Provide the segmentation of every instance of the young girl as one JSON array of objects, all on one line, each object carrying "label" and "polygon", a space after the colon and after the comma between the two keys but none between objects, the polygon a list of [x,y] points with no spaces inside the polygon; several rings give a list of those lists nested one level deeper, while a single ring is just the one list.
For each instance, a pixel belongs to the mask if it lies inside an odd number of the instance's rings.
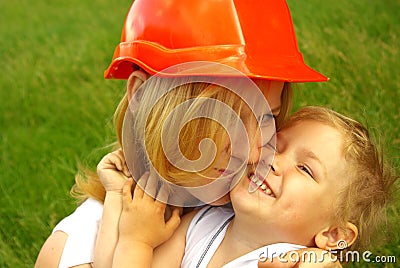
[{"label": "young girl", "polygon": [[[129,93],[150,76],[166,68],[183,62],[202,61],[226,64],[250,77],[261,90],[269,104],[278,124],[284,119],[290,109],[291,99],[291,82],[308,82],[327,81],[326,77],[313,70],[305,64],[297,45],[289,10],[285,1],[281,0],[237,1],[211,1],[206,2],[181,0],[166,1],[158,0],[136,0],[132,5],[126,19],[120,43],[115,51],[112,63],[104,75],[108,78],[117,78],[128,79],[127,91],[115,113],[115,121],[118,148],[122,146],[122,124],[128,104]],[[103,187],[96,173],[84,171],[77,176],[73,191],[78,194],[83,203],[74,213],[60,222],[44,245],[37,259],[36,266],[51,267],[59,266],[64,267],[83,265],[92,263],[94,254],[93,250],[103,211],[102,204],[106,198],[118,200],[119,190],[106,196],[106,192],[112,192],[121,186]],[[210,69],[208,74],[221,77],[225,75],[217,69]],[[195,71],[185,75],[199,74]],[[114,239],[109,245],[116,244]],[[102,223],[101,228],[107,228]]]},{"label": "young girl", "polygon": [[[268,177],[262,177],[254,171],[253,165],[248,166],[247,173],[230,193],[232,207],[206,207],[185,215],[175,233],[172,233],[179,223],[177,214],[165,223],[163,216],[165,205],[148,195],[139,187],[135,187],[133,201],[130,191],[131,181],[124,186],[124,202],[119,227],[119,238],[113,261],[113,267],[195,267],[256,267],[260,256],[270,258],[294,249],[305,247],[318,247],[326,250],[343,249],[343,245],[352,246],[356,249],[369,244],[372,232],[383,218],[391,187],[396,178],[385,170],[382,160],[370,138],[367,130],[359,123],[325,108],[315,107],[306,107],[296,112],[278,131],[276,154]],[[263,184],[256,192],[249,193],[248,185],[259,181]]]}]

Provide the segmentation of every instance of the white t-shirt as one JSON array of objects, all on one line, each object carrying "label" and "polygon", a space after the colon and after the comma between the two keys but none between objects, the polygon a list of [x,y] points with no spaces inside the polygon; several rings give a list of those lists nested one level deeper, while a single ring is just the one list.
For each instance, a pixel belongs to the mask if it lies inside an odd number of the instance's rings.
[{"label": "white t-shirt", "polygon": [[[67,234],[68,236],[58,268],[65,268],[94,262],[93,258],[96,239],[103,212],[103,204],[91,198],[89,198],[83,203],[70,215],[59,222],[52,232],[61,231]],[[229,207],[214,207],[206,206],[198,212],[192,220],[187,232],[185,254],[182,262],[181,267],[206,267],[222,240],[225,234],[228,224],[234,215],[233,210]],[[258,258],[262,257],[271,258],[271,254],[278,254],[305,247],[303,246],[283,243],[279,243],[258,249],[238,258],[224,266],[223,268],[244,267],[257,267]]]},{"label": "white t-shirt", "polygon": [[59,265],[59,268],[64,268],[93,262],[93,258],[96,239],[103,212],[103,204],[91,198],[89,198],[83,203],[70,215],[59,222],[53,230],[53,233],[57,231],[61,231],[67,234],[68,236],[62,255]]},{"label": "white t-shirt", "polygon": [[[225,236],[226,231],[229,224],[234,215],[233,209],[227,206],[221,207],[216,207],[206,206],[199,211],[192,220],[189,226],[186,236],[186,241],[185,254],[181,266],[183,268],[190,268],[194,267],[199,268],[204,268],[206,267]],[[236,259],[223,266],[223,268],[246,267],[258,267],[258,261],[261,257],[271,259],[278,256],[280,254],[293,250],[297,250],[306,247],[299,245],[284,243],[278,243],[259,248]]]}]

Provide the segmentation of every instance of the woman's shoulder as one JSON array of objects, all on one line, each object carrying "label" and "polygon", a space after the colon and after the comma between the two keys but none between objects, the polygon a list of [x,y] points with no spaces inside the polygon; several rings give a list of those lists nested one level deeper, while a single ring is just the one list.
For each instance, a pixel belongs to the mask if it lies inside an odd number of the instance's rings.
[{"label": "woman's shoulder", "polygon": [[[76,208],[74,212],[64,218],[57,224],[53,230],[53,233],[57,231],[61,231],[67,233],[74,232],[78,230],[82,230],[82,228],[93,228],[93,227],[97,228],[98,223],[101,221],[103,209],[103,204],[96,200],[91,198],[89,198]],[[82,226],[82,222],[86,223]]]}]

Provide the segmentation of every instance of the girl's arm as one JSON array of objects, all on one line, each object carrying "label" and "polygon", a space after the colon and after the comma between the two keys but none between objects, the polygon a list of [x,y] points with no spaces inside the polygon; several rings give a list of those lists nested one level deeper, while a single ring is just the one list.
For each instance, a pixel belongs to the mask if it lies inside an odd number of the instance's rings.
[{"label": "girl's arm", "polygon": [[[119,237],[113,259],[113,267],[151,267],[153,259],[153,250],[159,245],[170,238],[180,222],[179,213],[178,209],[173,210],[171,217],[165,223],[164,216],[166,204],[153,198],[149,195],[140,187],[135,187],[133,198],[131,192],[132,178],[123,186],[123,209],[119,223]],[[143,184],[147,191],[151,183],[147,183],[148,174],[145,174],[140,180],[147,180]],[[162,191],[160,190],[158,197]],[[164,262],[163,267],[166,267]]]},{"label": "girl's arm", "polygon": [[122,150],[118,150],[106,155],[99,163],[97,167],[97,173],[106,191],[102,219],[97,237],[96,245],[94,253],[94,267],[111,267],[113,260],[113,255],[118,239],[118,225],[119,219],[122,209],[122,188],[127,179],[131,176],[126,165]]}]

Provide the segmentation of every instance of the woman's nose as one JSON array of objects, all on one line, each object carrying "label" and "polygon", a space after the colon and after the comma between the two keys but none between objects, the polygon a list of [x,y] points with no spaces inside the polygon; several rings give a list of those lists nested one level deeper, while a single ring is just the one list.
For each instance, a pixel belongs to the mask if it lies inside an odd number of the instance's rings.
[{"label": "woman's nose", "polygon": [[248,164],[256,164],[261,161],[266,164],[270,164],[274,154],[275,142],[275,137],[276,137],[274,129],[271,130],[267,129],[261,129],[258,131],[248,131],[246,134],[248,135],[233,135],[231,142],[232,142],[231,153],[234,158],[238,158]]},{"label": "woman's nose", "polygon": [[254,144],[250,144],[250,148],[248,158],[247,164],[254,164],[258,163],[261,159],[260,160],[262,146],[258,143]]},{"label": "woman's nose", "polygon": [[262,148],[261,141],[254,139],[245,139],[241,138],[243,139],[236,139],[232,144],[231,150],[232,157],[239,159],[244,163],[249,164],[254,164],[259,162],[262,154]]},{"label": "woman's nose", "polygon": [[274,125],[268,125],[266,126],[262,126],[253,134],[253,138],[250,141],[249,153],[248,164],[255,164],[259,162],[269,165],[271,162],[274,155],[275,151],[276,138]]}]

